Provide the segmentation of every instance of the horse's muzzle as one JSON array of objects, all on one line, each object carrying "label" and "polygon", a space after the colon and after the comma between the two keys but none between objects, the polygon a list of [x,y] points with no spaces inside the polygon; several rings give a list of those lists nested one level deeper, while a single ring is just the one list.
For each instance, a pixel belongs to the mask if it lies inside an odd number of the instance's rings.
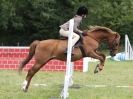
[{"label": "horse's muzzle", "polygon": [[116,55],[117,54],[112,52],[114,51],[110,51],[110,54],[112,57]]}]

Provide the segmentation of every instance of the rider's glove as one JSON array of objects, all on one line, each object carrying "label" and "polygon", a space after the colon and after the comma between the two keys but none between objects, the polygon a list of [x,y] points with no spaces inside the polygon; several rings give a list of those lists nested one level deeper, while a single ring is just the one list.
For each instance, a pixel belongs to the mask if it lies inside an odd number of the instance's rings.
[{"label": "rider's glove", "polygon": [[85,36],[87,36],[87,30],[83,31],[82,35]]}]

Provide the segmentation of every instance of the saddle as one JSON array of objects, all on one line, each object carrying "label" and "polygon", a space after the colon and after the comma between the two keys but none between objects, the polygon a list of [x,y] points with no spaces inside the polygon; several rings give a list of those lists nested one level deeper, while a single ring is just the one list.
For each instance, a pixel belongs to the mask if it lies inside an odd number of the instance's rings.
[{"label": "saddle", "polygon": [[[80,38],[74,46],[74,48],[80,48],[81,52],[82,52],[82,56],[85,57],[86,57],[86,54],[83,47],[83,35],[81,33],[77,33],[80,37]],[[63,40],[67,40],[69,38],[67,37],[60,36],[60,39]]]}]

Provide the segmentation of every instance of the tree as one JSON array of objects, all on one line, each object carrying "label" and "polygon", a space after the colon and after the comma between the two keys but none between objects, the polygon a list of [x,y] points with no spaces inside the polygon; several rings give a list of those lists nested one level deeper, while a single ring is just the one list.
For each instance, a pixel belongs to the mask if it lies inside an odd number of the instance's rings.
[{"label": "tree", "polygon": [[82,24],[82,29],[86,29],[90,25],[96,25],[105,26],[110,28],[115,31],[120,33],[122,37],[122,41],[124,41],[124,35],[127,34],[129,35],[131,41],[133,42],[133,29],[132,31],[133,25],[133,0],[88,0],[37,0],[0,0],[0,42],[4,42],[5,45],[16,45],[18,41],[19,43],[20,41],[20,45],[29,45],[32,41],[36,39],[40,40],[54,38],[59,38],[59,26],[63,23],[67,21],[74,16],[76,11],[79,6],[83,5],[87,6],[89,10],[89,14],[87,18]]}]

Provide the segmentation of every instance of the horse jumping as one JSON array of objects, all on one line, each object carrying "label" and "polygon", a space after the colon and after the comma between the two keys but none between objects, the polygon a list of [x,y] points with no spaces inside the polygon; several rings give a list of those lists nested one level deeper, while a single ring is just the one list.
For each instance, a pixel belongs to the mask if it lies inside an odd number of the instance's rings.
[{"label": "horse jumping", "polygon": [[[66,56],[64,53],[65,50],[67,46],[67,40],[63,40],[49,39],[50,40],[37,41],[33,41],[35,42],[31,43],[28,56],[20,63],[19,67],[19,71],[20,73],[25,66],[32,58],[34,55],[35,60],[35,64],[28,70],[28,73],[22,87],[23,91],[27,91],[30,84],[30,82],[32,78],[35,74],[35,73],[39,71],[42,66],[43,66],[49,61],[53,59],[57,59],[62,61],[66,61]],[[102,53],[97,50],[99,47],[100,43],[105,42],[107,43],[109,47],[110,53],[111,56],[115,56],[118,51],[120,39],[120,35],[116,32],[115,32],[108,28],[99,26],[91,26],[89,30],[87,30],[86,36],[83,37],[83,44],[82,46],[86,55],[86,57],[91,57],[100,60],[100,63],[96,66],[95,73],[104,69],[103,68],[105,62],[106,56]],[[84,57],[79,47],[77,47],[73,49],[74,54],[72,57],[72,61],[75,61],[80,59]]]}]

